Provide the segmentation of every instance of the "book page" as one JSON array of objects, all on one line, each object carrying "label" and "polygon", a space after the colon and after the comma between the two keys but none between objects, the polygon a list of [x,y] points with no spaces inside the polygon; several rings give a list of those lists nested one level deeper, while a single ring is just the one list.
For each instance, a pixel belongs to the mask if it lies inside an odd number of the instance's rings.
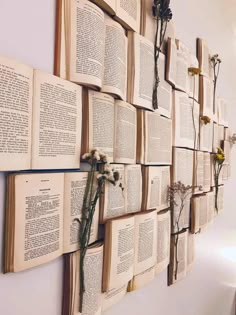
[{"label": "book page", "polygon": [[224,207],[224,185],[220,185],[222,186],[219,186],[218,191],[218,196],[217,201],[218,209],[219,213],[221,211],[223,211]]},{"label": "book page", "polygon": [[210,191],[211,183],[211,162],[210,153],[206,152],[204,152],[204,170],[203,187],[203,191],[206,192]]},{"label": "book page", "polygon": [[127,292],[127,284],[125,284],[120,287],[118,287],[111,289],[104,293],[103,292],[102,308],[102,312],[104,312],[111,308],[114,305],[121,301],[125,296]]},{"label": "book page", "polygon": [[172,161],[172,127],[171,129],[172,122],[171,120],[161,116],[157,113],[145,111],[144,113],[145,121],[145,147],[144,151],[146,155],[145,158],[145,164],[166,165],[164,164],[170,165]]},{"label": "book page", "polygon": [[174,39],[169,38],[168,40],[167,49],[166,71],[166,80],[173,86],[175,86],[177,78],[177,48],[176,43]]},{"label": "book page", "polygon": [[201,197],[200,195],[200,210],[199,221],[199,225],[201,229],[205,228],[208,223],[208,210],[207,206],[208,206],[207,200],[207,196],[206,195],[202,195]]},{"label": "book page", "polygon": [[182,43],[179,40],[178,42],[177,57],[176,62],[176,73],[175,88],[183,91],[186,92],[188,91],[188,67],[189,55],[189,51],[187,47]]},{"label": "book page", "polygon": [[127,86],[127,67],[128,41],[123,28],[119,24],[109,17],[105,15],[105,26],[106,24],[105,33],[105,54],[104,61],[103,78],[102,91],[108,93],[113,94],[117,96],[123,100],[126,100]]},{"label": "book page", "polygon": [[156,210],[151,212],[139,214],[135,216],[135,250],[134,271],[134,275],[137,275],[148,269],[152,267],[156,264],[157,240],[157,220],[156,218],[157,214]]},{"label": "book page", "polygon": [[108,95],[98,92],[90,90],[88,91],[89,104],[89,151],[95,148],[97,148],[107,155],[110,162],[113,162],[114,154],[114,116],[115,112],[114,103],[114,98]]},{"label": "book page", "polygon": [[152,109],[152,98],[153,88],[154,68],[154,47],[152,43],[145,38],[138,34],[134,33],[134,52],[135,56],[134,58],[135,66],[134,64],[135,69],[135,73],[133,95],[133,104],[140,107],[147,109]]},{"label": "book page", "polygon": [[35,69],[34,74],[34,87],[33,110],[32,160],[32,169],[55,169],[76,168],[80,167],[81,134],[82,112],[82,91],[81,87],[57,77]]},{"label": "book page", "polygon": [[[102,303],[102,293],[101,289],[102,283],[103,254],[103,245],[98,245],[88,249],[85,257],[84,266],[84,270],[85,280],[84,278],[85,286],[85,291],[83,299],[83,307],[82,305],[83,310],[82,315],[101,315]],[[79,283],[80,279],[79,268],[79,251],[74,253],[75,257],[74,258],[74,268],[76,268],[75,274],[76,280],[75,286],[76,286],[74,293],[74,302],[72,314],[75,315],[80,315],[79,310]]]},{"label": "book page", "polygon": [[141,207],[142,189],[142,180],[141,165],[128,165],[126,166],[125,167],[125,177],[126,203],[126,207],[127,213],[132,213],[136,212],[141,211]]},{"label": "book page", "polygon": [[139,290],[140,289],[144,287],[149,284],[153,279],[154,281],[155,275],[155,267],[153,266],[148,269],[144,271],[139,274],[134,276],[133,280],[131,282],[132,288],[131,286],[131,291]]},{"label": "book page", "polygon": [[71,81],[87,85],[93,85],[97,87],[102,87],[102,82],[104,61],[105,39],[105,31],[104,14],[101,9],[89,1],[85,0],[73,0],[71,3],[70,19],[68,22],[70,26],[70,60],[69,79]]},{"label": "book page", "polygon": [[155,273],[158,274],[165,270],[167,267],[169,263],[170,259],[170,238],[171,230],[170,213],[169,211],[164,213],[159,213],[157,216],[157,261],[155,269]]},{"label": "book page", "polygon": [[173,157],[174,155],[173,168],[173,182],[175,183],[179,181],[181,181],[183,184],[192,186],[193,178],[193,151],[185,149],[179,148],[173,148],[174,152]]},{"label": "book page", "polygon": [[[64,253],[71,252],[75,251],[79,249],[79,234],[80,228],[78,220],[81,220],[82,216],[83,203],[86,186],[87,182],[88,174],[87,172],[78,172],[74,173],[65,173],[64,196],[64,249]],[[90,240],[89,244],[97,241],[98,237],[99,213],[99,203],[97,202],[90,233]],[[96,178],[97,174],[95,174],[95,182]]]},{"label": "book page", "polygon": [[197,46],[199,65],[201,70],[201,74],[209,78],[211,71],[210,67],[211,69],[210,55],[209,51],[208,44],[205,40],[201,39],[198,39],[197,42]]},{"label": "book page", "polygon": [[194,167],[193,182],[194,190],[193,188],[194,193],[201,193],[203,189],[204,185],[204,175],[205,177],[204,168],[204,154],[206,153],[199,151],[195,151],[194,154],[195,161],[194,162]]},{"label": "book page", "polygon": [[201,115],[205,116],[209,116],[211,119],[213,116],[213,83],[209,78],[202,76],[200,76],[200,92],[199,90],[200,96],[200,101],[201,111]]},{"label": "book page", "polygon": [[213,138],[213,123],[212,121],[206,125],[202,122],[200,122],[200,150],[203,151],[208,152],[212,152]]},{"label": "book page", "polygon": [[[122,219],[113,220],[109,223],[110,227],[106,225],[105,238],[105,262],[103,272],[103,287],[104,291],[110,290],[115,287],[120,287],[125,284],[126,284],[132,279],[134,270],[134,254],[135,242],[134,217],[120,218]],[[107,238],[110,234],[110,239]]]},{"label": "book page", "polygon": [[116,0],[92,0],[92,2],[93,2],[101,8],[110,14],[113,15],[115,14],[116,6]]},{"label": "book page", "polygon": [[189,228],[190,224],[190,202],[192,194],[193,193],[189,193],[184,199],[184,201],[177,193],[175,199],[176,205],[174,205],[172,216],[172,233],[176,233],[181,231],[186,228]]},{"label": "book page", "polygon": [[148,167],[149,170],[148,179],[147,204],[147,209],[151,209],[155,208],[159,211],[165,209],[169,207],[168,194],[168,187],[170,184],[170,168],[168,167],[163,166],[157,167],[150,167],[152,166]]},{"label": "book page", "polygon": [[31,135],[32,113],[32,101],[33,69],[28,66],[19,63],[4,57],[0,57],[0,114],[1,118],[0,131],[1,136],[0,141],[0,153],[1,163],[0,170],[4,171],[9,170],[20,170],[29,169],[31,166]]},{"label": "book page", "polygon": [[217,153],[217,147],[221,147],[222,143],[222,142],[224,139],[224,128],[225,130],[224,126],[219,125],[215,123],[213,123],[213,152],[216,153]]},{"label": "book page", "polygon": [[219,121],[218,119],[219,124],[224,126],[227,127],[228,127],[228,109],[229,105],[225,99],[219,99],[218,107]]},{"label": "book page", "polygon": [[116,15],[118,19],[123,23],[126,28],[131,29],[136,32],[139,33],[140,29],[140,25],[141,7],[141,0],[116,0]]},{"label": "book page", "polygon": [[187,255],[187,270],[188,272],[192,269],[195,258],[195,235],[190,233],[188,234],[188,238]]},{"label": "book page", "polygon": [[[100,221],[104,223],[106,220],[126,214],[125,199],[125,189],[123,192],[122,188],[117,185],[115,186],[110,183],[106,182],[105,184],[104,193],[104,207],[102,217]],[[125,187],[125,174],[124,165],[114,164],[112,164],[112,166],[115,170],[119,172],[120,176],[120,182],[122,185],[122,187]]]},{"label": "book page", "polygon": [[125,102],[121,101],[115,101],[115,140],[114,155],[114,159],[115,163],[121,163],[136,164],[136,154],[137,132],[137,111],[135,107]]},{"label": "book page", "polygon": [[175,111],[174,119],[175,118],[173,129],[175,134],[174,141],[174,145],[179,147],[183,147],[187,148],[194,149],[194,143],[197,149],[197,144],[199,129],[199,104],[193,100],[188,98],[188,95],[182,92],[175,91],[174,93],[175,103],[174,101]]},{"label": "book page", "polygon": [[172,114],[172,88],[170,84],[165,80],[165,69],[166,59],[164,54],[160,53],[158,61],[159,77],[160,82],[157,91],[158,103],[158,107],[157,111],[162,115],[166,117],[171,118]]},{"label": "book page", "polygon": [[[188,73],[188,87],[187,91],[190,98],[193,98],[197,101],[195,102],[199,102],[199,75],[194,75],[189,72]],[[199,63],[197,57],[194,55],[190,54],[189,57],[189,67],[199,68]]]},{"label": "book page", "polygon": [[172,236],[172,241],[171,239],[172,246],[171,264],[170,273],[170,283],[172,284],[182,279],[186,276],[187,268],[187,255],[188,235],[188,231],[184,232],[174,236]]},{"label": "book page", "polygon": [[212,191],[206,194],[207,198],[207,206],[208,214],[207,212],[208,224],[209,224],[213,222],[215,214],[215,196],[214,191]]},{"label": "book page", "polygon": [[28,174],[16,175],[15,180],[15,235],[14,246],[15,250],[14,255],[14,271],[16,272],[48,262],[56,258],[62,254],[63,246],[63,211],[64,207],[63,203],[64,191],[64,173],[41,173],[39,174]]}]

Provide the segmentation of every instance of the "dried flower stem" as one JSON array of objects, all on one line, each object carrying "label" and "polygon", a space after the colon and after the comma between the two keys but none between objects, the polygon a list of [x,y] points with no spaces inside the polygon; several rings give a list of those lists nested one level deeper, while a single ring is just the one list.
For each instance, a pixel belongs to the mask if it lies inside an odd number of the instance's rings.
[{"label": "dried flower stem", "polygon": [[213,84],[213,108],[215,114],[216,106],[216,97],[217,83],[219,75],[220,70],[221,60],[218,55],[218,53],[211,58],[211,63],[212,61],[214,75]]},{"label": "dried flower stem", "polygon": [[223,166],[223,162],[222,164],[217,163],[216,159],[214,162],[214,172],[215,188],[215,209],[218,214],[219,209],[218,211],[218,200],[219,184],[219,177]]}]

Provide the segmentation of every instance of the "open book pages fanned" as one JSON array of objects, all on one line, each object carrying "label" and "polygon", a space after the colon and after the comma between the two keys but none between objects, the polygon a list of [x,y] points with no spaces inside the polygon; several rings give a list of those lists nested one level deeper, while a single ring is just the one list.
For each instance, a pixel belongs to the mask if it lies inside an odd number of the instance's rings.
[{"label": "open book pages fanned", "polygon": [[137,111],[135,107],[121,100],[116,100],[109,95],[100,92],[89,90],[84,90],[83,97],[83,115],[84,119],[83,122],[82,145],[82,153],[90,152],[93,148],[97,148],[108,155],[109,162],[133,164],[136,162],[137,122]]},{"label": "open book pages fanned", "polygon": [[133,277],[140,274],[156,265],[157,245],[157,211],[149,211],[134,215],[107,221],[105,229],[105,253],[104,257],[103,290],[106,291],[115,286],[119,286],[128,282],[133,279]]},{"label": "open book pages fanned", "polygon": [[141,165],[130,165],[116,164],[112,164],[112,167],[119,172],[120,176],[120,182],[121,186],[119,185],[114,186],[109,183],[105,183],[104,192],[101,196],[100,201],[100,223],[105,223],[109,219],[122,216],[127,214],[141,211],[142,187],[142,180]]},{"label": "open book pages fanned", "polygon": [[55,74],[59,76],[80,84],[93,87],[114,95],[126,101],[127,64],[127,38],[124,30],[120,24],[109,17],[96,5],[87,0],[76,0],[70,1],[64,0],[60,0],[57,33],[56,39],[58,48],[56,52],[55,61]]},{"label": "open book pages fanned", "polygon": [[138,121],[137,144],[137,163],[148,165],[172,165],[172,121],[169,119],[162,116],[156,112],[151,112],[143,110],[139,110],[137,116],[138,114]]},{"label": "open book pages fanned", "polygon": [[[53,173],[21,174],[13,174],[8,176],[6,210],[6,228],[5,251],[5,261],[4,272],[16,272],[46,263],[60,256],[64,253],[72,252],[79,249],[79,221],[82,215],[83,197],[84,196],[88,173],[84,172],[73,172],[69,173]],[[90,243],[96,242],[98,236],[98,231],[99,209],[96,208],[91,230]]]},{"label": "open book pages fanned", "polygon": [[81,133],[82,109],[82,91],[81,87],[52,75],[19,63],[18,62],[4,57],[0,57],[0,90],[1,96],[0,105],[1,125],[0,127],[1,133],[4,137],[0,144],[0,155],[1,161],[0,170],[4,171],[11,170],[42,169],[63,169],[68,168],[75,169],[80,167]]}]

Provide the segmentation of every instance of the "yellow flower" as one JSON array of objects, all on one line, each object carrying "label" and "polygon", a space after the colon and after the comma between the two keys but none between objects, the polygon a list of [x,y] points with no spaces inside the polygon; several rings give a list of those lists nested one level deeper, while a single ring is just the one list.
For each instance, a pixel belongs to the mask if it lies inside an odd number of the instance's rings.
[{"label": "yellow flower", "polygon": [[211,121],[210,117],[206,116],[201,116],[201,119],[205,125],[206,125],[211,122]]},{"label": "yellow flower", "polygon": [[217,154],[219,154],[224,155],[224,151],[221,149],[223,148],[217,147]]},{"label": "yellow flower", "polygon": [[188,70],[189,73],[193,75],[199,75],[201,73],[201,69],[199,68],[193,67],[189,67]]},{"label": "yellow flower", "polygon": [[225,159],[224,155],[220,154],[216,154],[216,160],[220,162],[224,161]]}]

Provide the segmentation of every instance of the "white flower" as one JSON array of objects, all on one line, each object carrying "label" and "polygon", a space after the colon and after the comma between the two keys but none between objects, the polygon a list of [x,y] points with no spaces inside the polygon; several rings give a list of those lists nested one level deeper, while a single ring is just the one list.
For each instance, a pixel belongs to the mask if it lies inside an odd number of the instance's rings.
[{"label": "white flower", "polygon": [[83,153],[82,159],[85,160],[89,160],[91,157],[91,153],[85,153],[84,155]]}]

